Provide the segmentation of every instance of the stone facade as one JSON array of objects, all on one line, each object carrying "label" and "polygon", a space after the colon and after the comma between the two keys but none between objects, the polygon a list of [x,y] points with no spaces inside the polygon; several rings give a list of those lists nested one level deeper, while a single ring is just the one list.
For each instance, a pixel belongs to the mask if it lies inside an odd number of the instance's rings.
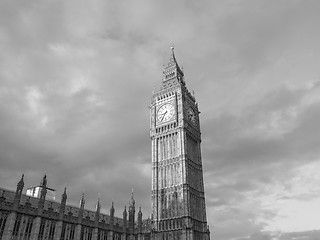
[{"label": "stone facade", "polygon": [[151,128],[150,132],[152,144],[152,239],[172,239],[195,240],[210,239],[210,233],[207,225],[201,153],[200,145],[201,139],[198,105],[194,96],[187,90],[184,78],[184,74],[177,62],[172,47],[171,57],[163,72],[163,76],[162,85],[159,91],[153,94],[151,105]]},{"label": "stone facade", "polygon": [[137,221],[135,221],[135,203],[132,195],[130,204],[129,222],[127,226],[127,220],[115,217],[114,214],[115,210],[113,204],[110,209],[110,215],[100,213],[101,206],[98,199],[96,211],[90,211],[85,209],[85,199],[83,194],[80,203],[80,207],[75,207],[67,205],[67,194],[65,189],[60,203],[53,201],[45,200],[47,180],[45,175],[41,183],[42,189],[40,198],[36,198],[24,195],[22,192],[24,186],[23,175],[17,186],[16,192],[1,189],[0,206],[0,239],[5,240],[128,240],[133,239],[142,240],[146,240],[150,239],[150,220],[142,220],[142,213],[140,208]]}]

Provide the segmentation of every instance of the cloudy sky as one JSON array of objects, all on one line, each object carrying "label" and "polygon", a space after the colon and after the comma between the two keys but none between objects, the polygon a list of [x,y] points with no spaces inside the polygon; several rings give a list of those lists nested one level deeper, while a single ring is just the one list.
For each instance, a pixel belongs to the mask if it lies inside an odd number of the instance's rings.
[{"label": "cloudy sky", "polygon": [[94,209],[99,193],[104,212],[108,213],[112,201],[115,201],[116,215],[120,216],[134,189],[137,206],[141,206],[145,217],[150,214],[151,162],[149,127],[149,106],[152,92],[160,87],[163,65],[168,62],[172,41],[179,64],[184,68],[188,89],[194,91],[201,111],[202,145],[207,211],[212,237],[221,240],[298,239],[311,240],[320,239],[320,71],[320,2],[316,0],[250,0],[198,1],[186,0],[168,1],[138,0],[134,1],[80,0],[36,0],[22,1],[0,0],[0,175],[1,187],[13,189],[24,171],[26,187],[37,185],[46,172],[50,188],[56,188],[58,200],[64,187],[68,187],[68,204],[77,205],[84,191],[87,209]]}]

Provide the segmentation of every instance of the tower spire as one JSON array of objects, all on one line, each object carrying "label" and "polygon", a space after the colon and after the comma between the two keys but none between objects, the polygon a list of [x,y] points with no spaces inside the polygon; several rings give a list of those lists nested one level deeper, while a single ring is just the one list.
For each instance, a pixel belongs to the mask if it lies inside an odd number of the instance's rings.
[{"label": "tower spire", "polygon": [[171,48],[171,52],[168,64],[164,66],[163,75],[163,87],[167,87],[167,83],[170,82],[169,86],[175,83],[180,83],[184,84],[184,74],[179,65],[176,59],[174,51],[174,47],[172,43]]},{"label": "tower spire", "polygon": [[97,203],[96,207],[96,211],[99,211],[99,213],[101,208],[100,199],[100,194],[99,194]]},{"label": "tower spire", "polygon": [[135,220],[135,204],[133,188],[132,187],[132,191],[131,198],[129,204],[129,225],[130,233],[132,234],[134,232]]},{"label": "tower spire", "polygon": [[80,201],[80,207],[78,215],[78,223],[81,223],[82,221],[84,210],[85,201],[84,197],[84,193],[82,193],[82,197]]},{"label": "tower spire", "polygon": [[66,205],[67,195],[66,191],[66,187],[65,186],[64,191],[61,197],[61,200],[59,212],[59,219],[63,219],[64,214]]},{"label": "tower spire", "polygon": [[111,228],[113,228],[114,220],[114,213],[115,211],[114,207],[114,203],[112,201],[112,205],[110,209],[110,222]]},{"label": "tower spire", "polygon": [[99,218],[101,206],[100,201],[100,194],[99,194],[97,203],[96,207],[95,220],[95,226],[98,226],[99,222]]},{"label": "tower spire", "polygon": [[134,207],[135,203],[134,196],[134,192],[132,187],[132,192],[131,196],[130,205],[128,206]]},{"label": "tower spire", "polygon": [[38,213],[39,215],[42,214],[43,209],[45,201],[46,193],[47,195],[47,183],[46,174],[45,174],[42,180],[40,186],[41,184],[40,200],[39,198],[38,207]]},{"label": "tower spire", "polygon": [[14,199],[14,209],[16,210],[18,208],[20,201],[22,193],[22,191],[24,187],[24,174],[22,174],[22,176],[20,180],[17,185],[16,191]]},{"label": "tower spire", "polygon": [[80,208],[83,209],[84,209],[85,201],[84,197],[84,193],[82,193],[82,197],[80,201]]}]

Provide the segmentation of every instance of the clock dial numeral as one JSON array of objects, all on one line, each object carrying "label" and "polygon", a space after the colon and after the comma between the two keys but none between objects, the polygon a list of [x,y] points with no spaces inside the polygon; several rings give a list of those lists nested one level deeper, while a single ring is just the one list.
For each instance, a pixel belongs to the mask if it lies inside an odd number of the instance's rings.
[{"label": "clock dial numeral", "polygon": [[164,104],[158,109],[157,114],[157,121],[161,123],[167,122],[167,121],[171,120],[174,116],[174,114],[175,110],[173,105],[171,104]]}]

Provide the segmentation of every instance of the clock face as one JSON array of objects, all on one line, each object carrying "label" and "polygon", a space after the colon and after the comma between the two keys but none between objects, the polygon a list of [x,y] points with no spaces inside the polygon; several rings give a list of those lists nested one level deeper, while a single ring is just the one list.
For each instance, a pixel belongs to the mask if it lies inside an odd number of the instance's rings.
[{"label": "clock face", "polygon": [[196,124],[196,116],[194,110],[191,108],[189,108],[187,112],[188,119],[194,124]]},{"label": "clock face", "polygon": [[167,121],[171,120],[174,116],[175,110],[173,105],[168,103],[163,105],[158,109],[157,114],[157,121],[161,123],[167,122]]}]

